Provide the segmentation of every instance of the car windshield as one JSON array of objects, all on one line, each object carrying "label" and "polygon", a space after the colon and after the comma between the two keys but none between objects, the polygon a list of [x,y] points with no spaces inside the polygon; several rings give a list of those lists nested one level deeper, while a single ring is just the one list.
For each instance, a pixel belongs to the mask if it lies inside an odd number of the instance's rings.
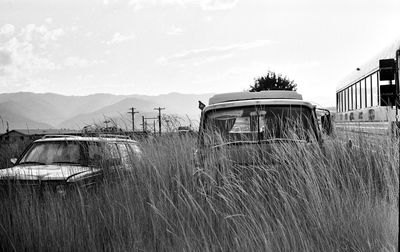
[{"label": "car windshield", "polygon": [[31,147],[22,158],[19,163],[22,164],[55,164],[59,163],[78,164],[87,165],[87,159],[85,154],[83,150],[83,145],[87,146],[88,145],[81,142],[73,141],[55,141],[53,142],[40,142],[34,143]]},{"label": "car windshield", "polygon": [[141,158],[141,152],[139,148],[135,143],[121,142],[116,143],[112,142],[94,141],[43,141],[34,143],[27,151],[20,160],[18,164],[24,165],[25,164],[45,165],[54,164],[65,164],[87,166],[95,167],[99,168],[105,166],[112,166],[124,164],[127,165],[135,162]]},{"label": "car windshield", "polygon": [[316,127],[314,117],[312,111],[309,107],[303,106],[275,105],[277,106],[252,106],[228,108],[209,111],[205,114],[203,141],[205,145],[217,145],[229,142],[248,141],[259,141],[275,139],[292,139],[309,141],[310,137],[317,137],[316,132]]}]

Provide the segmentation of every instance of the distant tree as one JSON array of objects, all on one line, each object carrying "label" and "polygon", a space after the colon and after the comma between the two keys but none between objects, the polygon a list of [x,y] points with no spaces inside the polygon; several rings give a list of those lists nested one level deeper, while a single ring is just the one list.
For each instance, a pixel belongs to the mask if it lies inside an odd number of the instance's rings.
[{"label": "distant tree", "polygon": [[276,74],[275,72],[270,71],[265,75],[254,79],[254,85],[251,85],[249,91],[252,92],[257,92],[265,90],[291,90],[296,91],[297,85],[293,80],[289,80],[285,75],[283,78],[282,74]]}]

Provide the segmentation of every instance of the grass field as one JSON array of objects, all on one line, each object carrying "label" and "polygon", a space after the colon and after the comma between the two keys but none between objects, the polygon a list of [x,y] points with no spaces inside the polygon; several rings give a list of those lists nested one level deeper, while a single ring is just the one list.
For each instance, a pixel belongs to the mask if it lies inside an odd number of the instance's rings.
[{"label": "grass field", "polygon": [[[277,145],[268,159],[255,159],[254,165],[247,167],[233,167],[228,158],[221,155],[213,161],[220,163],[219,181],[215,180],[212,172],[196,170],[194,158],[195,139],[189,138],[167,137],[141,143],[145,155],[142,163],[136,164],[131,174],[116,185],[106,183],[93,193],[82,192],[62,198],[52,194],[41,200],[23,193],[18,197],[2,199],[0,206],[0,250],[59,251],[226,251],[398,251],[399,181],[399,145],[390,139],[381,139],[377,145],[361,136],[359,147],[349,149],[340,141],[334,138],[326,140],[323,148],[311,145],[289,144]],[[0,164],[20,150],[9,149],[0,153]],[[234,169],[240,169],[245,176],[239,176]]]}]

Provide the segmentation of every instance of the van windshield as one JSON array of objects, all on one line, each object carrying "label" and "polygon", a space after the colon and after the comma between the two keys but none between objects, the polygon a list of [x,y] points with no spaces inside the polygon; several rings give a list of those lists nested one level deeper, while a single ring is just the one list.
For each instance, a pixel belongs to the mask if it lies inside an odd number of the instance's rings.
[{"label": "van windshield", "polygon": [[304,106],[283,105],[265,106],[252,106],[228,108],[213,110],[207,112],[205,116],[204,127],[203,141],[205,145],[217,145],[229,142],[246,141],[258,141],[272,139],[289,139],[304,140],[308,141],[312,138],[318,137],[316,129],[315,118],[311,108]]}]

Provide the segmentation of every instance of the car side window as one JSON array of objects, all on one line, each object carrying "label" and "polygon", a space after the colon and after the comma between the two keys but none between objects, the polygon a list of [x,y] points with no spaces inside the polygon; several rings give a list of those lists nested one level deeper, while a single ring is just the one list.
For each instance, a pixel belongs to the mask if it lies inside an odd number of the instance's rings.
[{"label": "car side window", "polygon": [[98,166],[100,166],[101,162],[101,161],[103,158],[103,154],[102,147],[100,143],[94,142],[93,143],[89,142],[88,145],[88,161],[89,165],[97,167]]},{"label": "car side window", "polygon": [[142,152],[138,145],[139,144],[133,143],[131,143],[128,145],[131,151],[133,157],[134,156],[136,159],[141,160],[142,158]]},{"label": "car side window", "polygon": [[129,167],[134,167],[137,163],[140,158],[140,149],[135,145],[134,144],[135,150],[133,147],[132,149],[132,144],[124,143],[118,143],[118,149],[120,150],[122,161],[125,164]]},{"label": "car side window", "polygon": [[123,143],[119,143],[117,144],[118,148],[119,152],[120,152],[122,163],[125,165],[131,164],[131,161],[129,156],[129,152],[126,145]]},{"label": "car side window", "polygon": [[112,165],[121,165],[121,158],[116,144],[114,143],[107,143],[106,146],[106,150],[105,154],[106,158],[110,163]]}]

